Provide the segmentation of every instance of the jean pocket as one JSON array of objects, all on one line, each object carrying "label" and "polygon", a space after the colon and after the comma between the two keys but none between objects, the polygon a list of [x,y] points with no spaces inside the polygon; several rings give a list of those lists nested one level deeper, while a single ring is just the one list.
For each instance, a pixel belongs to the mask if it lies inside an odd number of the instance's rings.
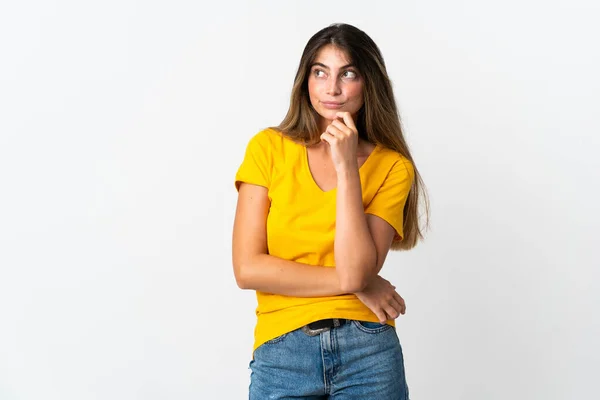
[{"label": "jean pocket", "polygon": [[288,332],[274,338],[265,342],[264,344],[275,344],[280,342],[290,333]]},{"label": "jean pocket", "polygon": [[393,328],[391,325],[386,324],[382,324],[378,322],[363,321],[353,320],[353,324],[360,330],[364,332],[374,334],[383,332]]}]

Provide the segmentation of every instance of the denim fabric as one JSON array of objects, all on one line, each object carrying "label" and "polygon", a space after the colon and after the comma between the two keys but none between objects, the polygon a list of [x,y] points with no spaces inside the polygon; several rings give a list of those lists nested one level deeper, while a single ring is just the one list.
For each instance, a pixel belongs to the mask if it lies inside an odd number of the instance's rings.
[{"label": "denim fabric", "polygon": [[250,361],[251,377],[249,391],[249,400],[320,399],[345,400],[409,400],[408,387],[406,383],[402,350],[395,328],[389,325],[362,321],[349,321],[345,324],[312,337],[298,329],[273,339],[258,347],[254,353],[254,360]]}]

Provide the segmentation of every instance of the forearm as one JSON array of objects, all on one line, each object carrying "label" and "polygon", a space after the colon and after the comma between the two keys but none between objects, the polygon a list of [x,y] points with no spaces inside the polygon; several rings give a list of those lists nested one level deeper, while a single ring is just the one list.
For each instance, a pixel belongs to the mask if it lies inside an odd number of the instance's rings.
[{"label": "forearm", "polygon": [[362,192],[358,167],[352,166],[338,173],[336,207],[336,228],[334,248],[336,268],[342,288],[351,292],[359,291],[364,288],[377,262],[377,251],[368,227],[367,220],[362,201]]},{"label": "forearm", "polygon": [[335,268],[310,265],[287,260],[266,254],[259,254],[250,258],[240,267],[241,275],[237,285],[244,289],[251,289],[269,293],[299,297],[314,297],[339,295],[349,293],[343,291]]}]

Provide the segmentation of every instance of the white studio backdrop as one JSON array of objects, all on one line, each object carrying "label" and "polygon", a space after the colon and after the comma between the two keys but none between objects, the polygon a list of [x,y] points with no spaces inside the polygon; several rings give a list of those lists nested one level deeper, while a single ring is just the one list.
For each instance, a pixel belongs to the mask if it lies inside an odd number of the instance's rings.
[{"label": "white studio backdrop", "polygon": [[94,3],[62,0],[6,2],[0,6],[0,400],[75,400],[246,399],[256,302],[253,292],[237,289],[231,267],[231,234],[236,198],[233,180],[249,138],[264,127],[278,124],[286,112],[293,78],[303,49],[310,36],[333,22],[348,22],[366,31],[382,49],[394,87],[408,140],[431,196],[431,228],[425,241],[412,251],[390,254],[383,271],[407,301],[407,314],[397,321],[413,400],[600,399],[597,377],[600,350],[598,226],[600,125],[598,121],[600,6],[595,1],[345,1],[256,1],[220,2],[120,0]]}]

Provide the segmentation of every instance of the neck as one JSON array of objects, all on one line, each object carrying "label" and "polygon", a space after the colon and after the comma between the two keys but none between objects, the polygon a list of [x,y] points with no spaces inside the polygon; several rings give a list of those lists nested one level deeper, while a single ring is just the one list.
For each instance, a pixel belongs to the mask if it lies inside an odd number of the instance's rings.
[{"label": "neck", "polygon": [[325,131],[329,125],[334,121],[332,120],[321,118],[319,122],[319,130],[321,133],[325,132]]}]

